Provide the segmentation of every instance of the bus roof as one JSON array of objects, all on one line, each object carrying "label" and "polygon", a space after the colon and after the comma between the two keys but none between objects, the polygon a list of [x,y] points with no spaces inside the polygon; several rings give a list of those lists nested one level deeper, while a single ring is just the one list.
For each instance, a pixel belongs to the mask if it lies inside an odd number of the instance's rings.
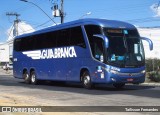
[{"label": "bus roof", "polygon": [[78,20],[65,23],[53,26],[40,30],[34,32],[21,35],[16,37],[16,38],[20,38],[22,37],[34,35],[38,34],[52,31],[57,30],[63,29],[76,26],[83,25],[99,25],[103,27],[114,28],[123,28],[132,29],[136,29],[134,28],[136,27],[131,24],[125,22],[114,20],[98,19],[87,18],[85,19],[80,19]]}]

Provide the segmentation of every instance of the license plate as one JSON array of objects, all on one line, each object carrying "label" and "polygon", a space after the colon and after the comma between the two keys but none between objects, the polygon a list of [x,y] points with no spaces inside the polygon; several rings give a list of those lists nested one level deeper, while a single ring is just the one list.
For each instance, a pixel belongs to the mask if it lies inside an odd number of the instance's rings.
[{"label": "license plate", "polygon": [[127,80],[128,82],[132,82],[134,80],[132,78],[128,78]]}]

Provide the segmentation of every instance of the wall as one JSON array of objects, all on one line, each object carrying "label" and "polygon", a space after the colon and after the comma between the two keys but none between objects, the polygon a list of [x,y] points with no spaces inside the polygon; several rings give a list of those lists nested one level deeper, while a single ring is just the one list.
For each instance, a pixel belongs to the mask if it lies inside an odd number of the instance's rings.
[{"label": "wall", "polygon": [[2,63],[9,62],[9,45],[7,44],[0,44],[0,62]]}]

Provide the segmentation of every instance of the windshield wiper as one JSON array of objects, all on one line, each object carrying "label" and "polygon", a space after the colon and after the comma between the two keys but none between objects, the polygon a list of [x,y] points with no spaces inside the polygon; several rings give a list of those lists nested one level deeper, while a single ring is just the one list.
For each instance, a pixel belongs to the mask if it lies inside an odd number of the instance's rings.
[{"label": "windshield wiper", "polygon": [[128,50],[127,43],[125,35],[123,37],[124,46],[126,50],[127,54],[128,52]]}]

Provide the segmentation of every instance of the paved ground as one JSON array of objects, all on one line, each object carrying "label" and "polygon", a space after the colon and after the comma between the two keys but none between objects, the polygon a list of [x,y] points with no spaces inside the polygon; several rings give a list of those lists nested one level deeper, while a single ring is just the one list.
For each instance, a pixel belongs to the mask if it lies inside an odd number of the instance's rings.
[{"label": "paved ground", "polygon": [[[45,82],[44,82],[39,85],[31,85],[25,84],[23,80],[13,78],[12,73],[10,70],[7,74],[4,70],[0,70],[0,106],[160,106],[160,88],[158,83],[154,84],[144,84],[139,86],[137,85],[127,85],[124,89],[118,90],[110,86],[98,85],[95,89],[91,90],[88,90],[81,87],[81,85],[77,84],[64,84],[52,82],[53,83]],[[99,112],[90,113],[86,112],[82,113],[76,113],[68,112],[66,113],[55,113],[58,114],[86,114],[88,115],[93,114],[98,115],[109,114],[125,114],[127,115],[128,113],[109,113],[103,112],[99,113]],[[135,112],[137,113],[130,113],[132,115],[132,114],[137,115],[146,114],[150,114],[150,113],[139,113]],[[47,113],[35,113],[38,114],[49,114]],[[153,113],[151,114],[156,114],[159,115],[159,113]],[[0,114],[4,115],[6,113],[0,113]],[[18,114],[16,113],[12,113],[11,115],[14,114]],[[30,113],[25,113],[28,114],[32,114]],[[49,113],[52,114],[54,113]]]}]

